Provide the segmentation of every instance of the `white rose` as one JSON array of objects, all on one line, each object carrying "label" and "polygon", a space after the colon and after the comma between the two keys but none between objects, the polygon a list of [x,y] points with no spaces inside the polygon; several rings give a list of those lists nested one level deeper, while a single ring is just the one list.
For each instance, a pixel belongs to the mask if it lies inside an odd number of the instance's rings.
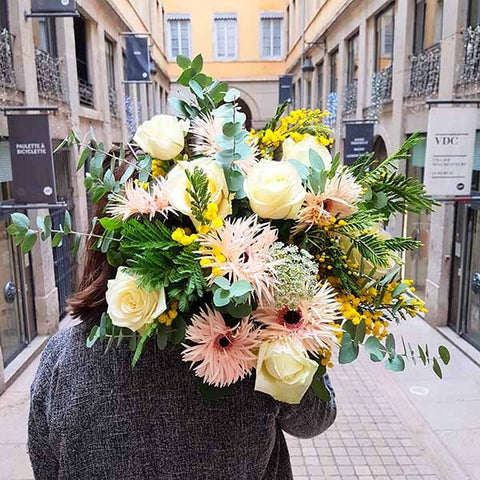
[{"label": "white rose", "polygon": [[301,141],[296,143],[293,139],[289,138],[285,139],[282,145],[283,154],[282,161],[296,160],[307,166],[310,166],[310,159],[309,161],[310,150],[314,150],[321,158],[325,166],[325,170],[329,170],[331,168],[332,160],[331,154],[327,147],[320,145],[312,135],[307,134]]},{"label": "white rose", "polygon": [[139,126],[134,136],[134,140],[139,146],[143,150],[154,158],[162,160],[170,160],[177,156],[184,148],[184,137],[185,129],[188,130],[188,124],[180,120],[173,116],[161,114],[153,117]]},{"label": "white rose", "polygon": [[168,173],[166,183],[168,198],[171,205],[177,210],[188,216],[194,220],[191,210],[191,201],[187,189],[191,186],[185,172],[187,170],[192,173],[196,167],[201,168],[208,178],[208,183],[210,195],[210,201],[216,203],[218,207],[218,216],[223,218],[232,213],[231,200],[225,176],[222,168],[215,160],[204,158],[200,158],[189,162],[181,161]]},{"label": "white rose", "polygon": [[106,299],[108,306],[107,312],[111,319],[113,324],[119,327],[126,327],[136,332],[146,325],[151,323],[162,313],[166,311],[167,307],[164,289],[153,291],[149,291],[139,288],[137,284],[137,278],[126,273],[123,269],[119,268],[115,279],[109,280],[106,295]]},{"label": "white rose", "polygon": [[318,363],[309,358],[305,349],[299,344],[286,339],[269,342],[265,342],[261,344],[257,361],[255,390],[269,394],[275,399],[286,403],[295,404],[299,403],[311,384],[318,367]]},{"label": "white rose", "polygon": [[262,218],[275,219],[290,219],[295,218],[304,200],[306,193],[299,175],[294,166],[290,163],[267,160],[262,160],[250,169],[244,182],[244,189],[253,211]]}]

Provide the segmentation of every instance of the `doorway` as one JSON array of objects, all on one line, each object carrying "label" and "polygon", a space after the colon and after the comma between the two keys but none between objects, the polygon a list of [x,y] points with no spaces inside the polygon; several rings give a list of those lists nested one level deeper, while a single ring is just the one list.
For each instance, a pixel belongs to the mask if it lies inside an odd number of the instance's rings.
[{"label": "doorway", "polygon": [[480,350],[480,199],[463,203],[457,205],[452,272],[449,324],[453,329]]}]

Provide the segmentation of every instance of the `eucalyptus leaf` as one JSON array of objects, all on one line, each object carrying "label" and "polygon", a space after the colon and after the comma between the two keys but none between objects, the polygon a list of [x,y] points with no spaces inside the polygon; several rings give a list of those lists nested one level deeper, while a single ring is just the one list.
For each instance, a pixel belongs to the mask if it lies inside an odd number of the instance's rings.
[{"label": "eucalyptus leaf", "polygon": [[214,292],[213,301],[215,306],[218,307],[222,307],[228,305],[230,302],[230,292],[219,288]]},{"label": "eucalyptus leaf", "polygon": [[433,370],[436,375],[437,375],[441,380],[443,376],[441,368],[439,363],[436,358],[433,358]]},{"label": "eucalyptus leaf", "polygon": [[233,283],[230,289],[230,295],[233,296],[237,297],[238,296],[242,296],[248,293],[253,292],[253,286],[248,281],[244,280],[240,280]]},{"label": "eucalyptus leaf", "polygon": [[177,55],[176,60],[176,62],[180,68],[185,69],[190,67],[191,63],[190,59],[188,57],[181,55]]},{"label": "eucalyptus leaf", "polygon": [[322,158],[320,156],[315,150],[311,149],[309,151],[309,158],[310,164],[312,168],[318,171],[325,171],[325,165]]},{"label": "eucalyptus leaf", "polygon": [[229,290],[231,286],[229,281],[225,277],[217,276],[214,281],[214,284],[224,290]]},{"label": "eucalyptus leaf", "polygon": [[399,355],[395,355],[392,359],[388,358],[385,362],[385,365],[387,369],[392,371],[399,372],[404,370],[405,368],[405,363],[403,357]]},{"label": "eucalyptus leaf", "polygon": [[444,346],[442,345],[438,347],[438,352],[441,359],[444,364],[447,365],[450,361],[451,358],[449,350]]},{"label": "eucalyptus leaf", "polygon": [[22,253],[25,254],[31,251],[35,244],[37,240],[37,235],[34,231],[29,229],[24,235],[23,240],[21,246]]}]

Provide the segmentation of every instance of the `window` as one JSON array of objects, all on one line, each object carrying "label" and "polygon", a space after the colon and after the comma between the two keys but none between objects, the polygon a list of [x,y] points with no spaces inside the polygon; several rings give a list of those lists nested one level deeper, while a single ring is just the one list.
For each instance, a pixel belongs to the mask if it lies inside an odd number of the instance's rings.
[{"label": "window", "polygon": [[334,52],[330,54],[330,87],[329,91],[330,93],[335,92],[337,92],[338,84],[338,50],[335,50]]},{"label": "window", "polygon": [[391,65],[393,60],[394,30],[394,7],[393,4],[384,10],[377,16],[375,22],[376,30],[376,58],[375,67],[377,72],[383,70]]},{"label": "window", "polygon": [[480,24],[480,0],[469,0],[468,21],[468,25],[474,27]]},{"label": "window", "polygon": [[286,13],[286,30],[287,48],[287,52],[290,48],[291,44],[291,35],[290,20],[291,22],[290,15],[290,6],[287,6]]},{"label": "window", "polygon": [[312,81],[310,80],[309,79],[306,83],[306,108],[311,108],[312,104]]},{"label": "window", "polygon": [[235,59],[237,56],[237,19],[236,14],[221,14],[214,16],[215,38],[215,57],[219,60],[226,60]]},{"label": "window", "polygon": [[321,63],[317,64],[316,68],[317,74],[317,107],[321,110],[323,110],[323,101],[324,79],[324,65],[323,60]]},{"label": "window", "polygon": [[442,40],[443,36],[443,17],[444,1],[442,0],[438,0],[435,15],[435,37],[434,42],[437,43]]},{"label": "window", "polygon": [[115,90],[115,59],[114,57],[115,53],[115,49],[114,42],[107,37],[105,37],[106,64],[107,72],[107,77],[108,87]]},{"label": "window", "polygon": [[283,18],[282,14],[270,13],[261,15],[261,58],[280,58],[282,55],[282,40]]},{"label": "window", "polygon": [[7,0],[0,0],[0,34],[4,29],[8,30],[9,26],[8,17],[8,9]]},{"label": "window", "polygon": [[348,84],[352,84],[358,79],[359,61],[359,33],[355,33],[348,41],[348,61],[347,80]]},{"label": "window", "polygon": [[33,26],[34,46],[38,49],[48,54],[52,57],[58,57],[57,48],[56,31],[55,18],[51,17],[46,17],[35,20],[34,19]]},{"label": "window", "polygon": [[183,55],[190,58],[191,56],[190,23],[190,15],[175,15],[167,15],[168,28],[169,34],[169,46],[170,58],[174,59],[179,55]]},{"label": "window", "polygon": [[426,0],[416,0],[415,9],[414,30],[414,34],[413,53],[417,54],[424,49],[425,18],[426,8]]}]

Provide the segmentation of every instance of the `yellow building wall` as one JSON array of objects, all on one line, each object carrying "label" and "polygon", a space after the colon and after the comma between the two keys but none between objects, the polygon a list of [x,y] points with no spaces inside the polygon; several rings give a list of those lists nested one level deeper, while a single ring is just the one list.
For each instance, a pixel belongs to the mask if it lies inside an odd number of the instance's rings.
[{"label": "yellow building wall", "polygon": [[[286,0],[208,0],[204,1],[192,0],[165,0],[164,3],[166,15],[173,13],[182,14],[191,14],[191,36],[192,56],[201,53],[204,59],[204,70],[209,75],[226,80],[271,79],[284,73],[284,60],[266,60],[260,58],[260,14],[267,12],[284,12]],[[214,17],[215,13],[236,13],[238,33],[237,38],[237,59],[233,61],[216,61],[214,57]],[[174,79],[178,77],[180,70],[172,61],[168,68],[169,76]],[[165,36],[167,40],[166,51],[168,56],[168,28]]]}]

